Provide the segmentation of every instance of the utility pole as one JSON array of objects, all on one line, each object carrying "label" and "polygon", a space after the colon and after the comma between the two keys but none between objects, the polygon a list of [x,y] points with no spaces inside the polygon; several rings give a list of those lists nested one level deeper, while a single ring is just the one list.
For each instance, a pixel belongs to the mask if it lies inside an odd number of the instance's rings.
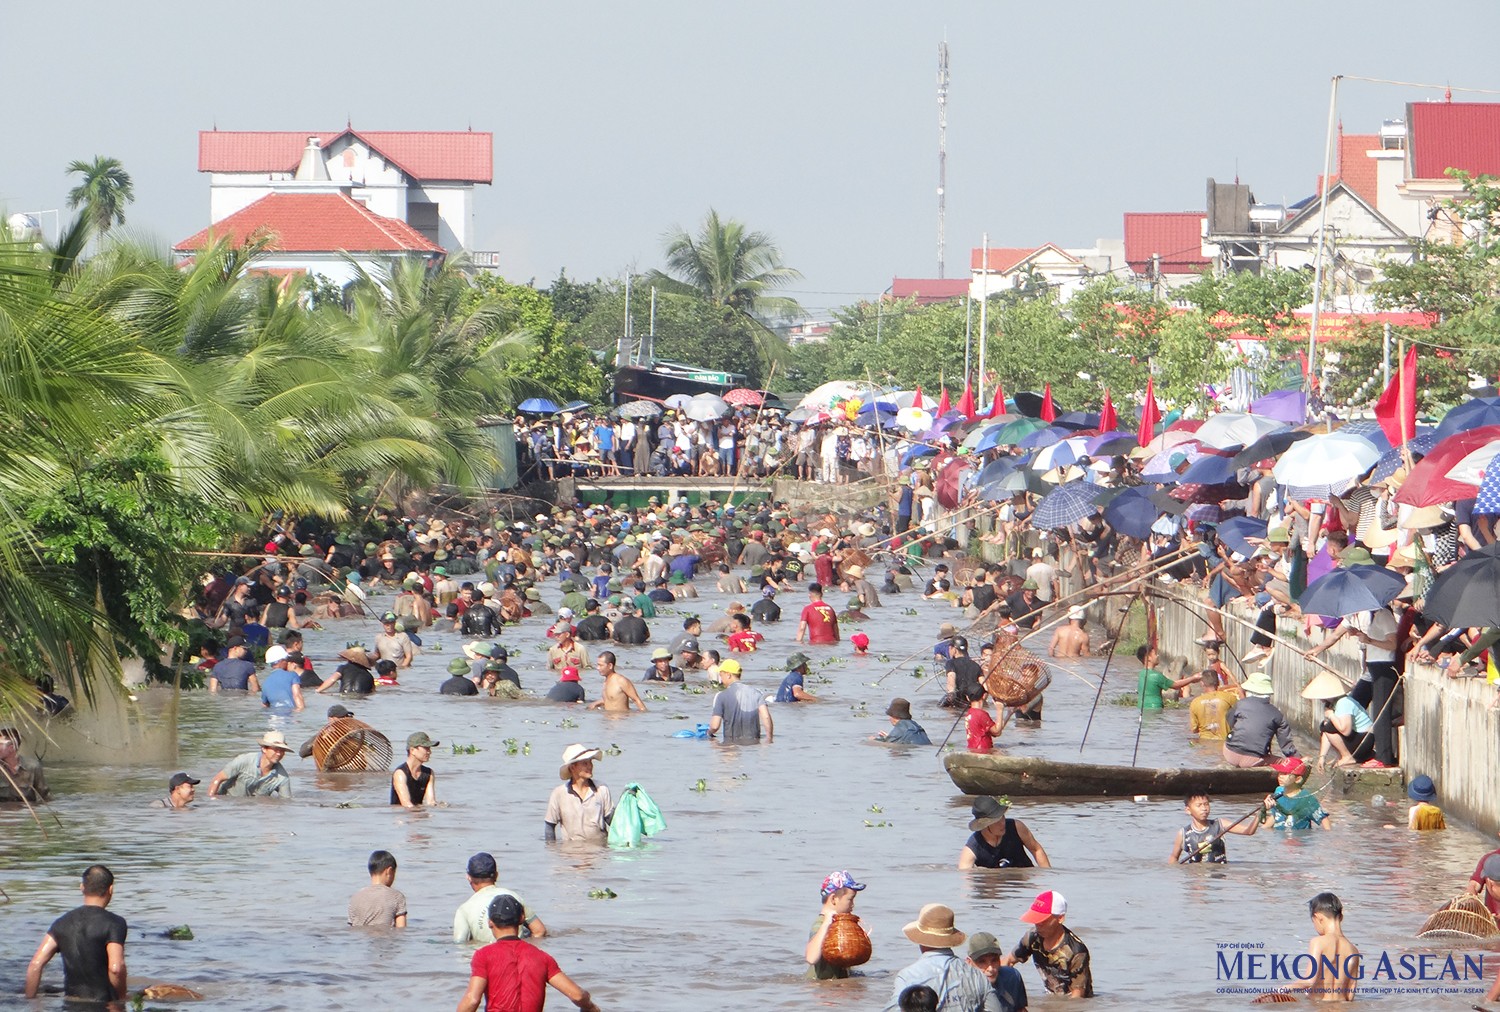
[{"label": "utility pole", "polygon": [[937,245],[938,259],[938,278],[945,278],[945,218],[947,98],[950,79],[948,48],[945,37],[938,50],[937,92],[938,98],[938,184],[937,191],[938,213]]},{"label": "utility pole", "polygon": [[976,385],[979,399],[983,401],[986,363],[987,337],[987,312],[989,283],[988,242],[988,235],[985,231],[982,238],[981,274],[982,286],[978,343],[978,371]]}]

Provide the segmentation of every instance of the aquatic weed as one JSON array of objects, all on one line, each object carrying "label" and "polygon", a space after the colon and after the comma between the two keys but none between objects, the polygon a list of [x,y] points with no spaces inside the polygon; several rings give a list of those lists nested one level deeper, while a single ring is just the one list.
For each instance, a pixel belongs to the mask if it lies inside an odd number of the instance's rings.
[{"label": "aquatic weed", "polygon": [[692,790],[699,793],[706,792],[708,788],[706,780],[700,777],[695,783]]},{"label": "aquatic weed", "polygon": [[617,756],[621,754],[623,750],[616,744],[612,743],[609,747],[603,750],[604,755],[609,756]]},{"label": "aquatic weed", "polygon": [[470,755],[477,754],[483,750],[475,744],[464,744],[454,743],[452,746],[452,754],[457,755]]},{"label": "aquatic weed", "polygon": [[596,888],[589,890],[588,895],[589,899],[613,899],[619,896],[612,888],[605,887],[603,888]]}]

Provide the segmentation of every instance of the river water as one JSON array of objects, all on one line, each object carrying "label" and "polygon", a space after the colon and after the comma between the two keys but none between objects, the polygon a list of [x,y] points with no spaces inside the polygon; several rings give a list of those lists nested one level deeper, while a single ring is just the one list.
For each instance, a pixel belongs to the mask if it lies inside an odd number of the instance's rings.
[{"label": "river water", "polygon": [[[874,654],[854,659],[848,646],[814,649],[816,703],[775,706],[775,743],[737,747],[671,736],[708,718],[712,694],[652,689],[646,714],[612,715],[552,704],[441,697],[434,692],[460,637],[438,632],[399,687],[349,705],[398,746],[416,729],[443,741],[431,760],[446,808],[413,814],[387,806],[387,776],[322,776],[293,756],[294,800],[218,799],[177,814],[150,807],[178,767],[206,780],[271,726],[296,744],[316,731],[335,696],[314,696],[305,712],[277,719],[246,698],[185,692],[180,703],[181,763],[170,767],[51,767],[56,802],[45,816],[46,840],[25,812],[0,811],[7,903],[0,903],[0,1007],[17,1007],[26,961],[51,919],[75,904],[81,867],[103,861],[118,875],[113,909],[129,919],[132,987],[162,980],[206,991],[215,1010],[452,1008],[465,988],[470,950],[449,940],[452,911],[469,894],[463,867],[476,850],[495,854],[504,885],[522,894],[554,932],[543,945],[608,1010],[879,1009],[890,999],[891,976],[918,954],[900,931],[925,902],[949,903],[961,929],[1019,939],[1021,914],[1040,890],[1057,889],[1070,899],[1068,923],[1091,948],[1098,1008],[1183,1010],[1243,1006],[1265,983],[1229,995],[1217,961],[1227,943],[1261,944],[1263,953],[1305,953],[1310,930],[1305,901],[1326,888],[1343,896],[1346,933],[1368,953],[1423,952],[1413,935],[1428,913],[1457,891],[1492,840],[1464,827],[1420,835],[1383,827],[1406,811],[1332,798],[1333,831],[1229,838],[1230,866],[1179,868],[1166,864],[1174,833],[1185,821],[1180,800],[1018,800],[1012,814],[1028,824],[1052,857],[1054,869],[959,873],[954,867],[970,814],[932,748],[911,750],[869,744],[892,695],[911,695],[916,717],[937,743],[953,723],[936,686],[910,671],[925,655],[872,686],[900,657],[929,643],[951,608],[907,594],[889,598],[868,624]],[[574,741],[611,749],[595,773],[616,792],[638,781],[660,805],[670,828],[636,852],[544,845],[541,820],[564,747]],[[855,910],[874,937],[874,955],[859,977],[821,984],[804,981],[801,955],[824,874],[843,867],[868,885]],[[1003,748],[1076,759],[1101,660],[1056,670],[1041,727],[1006,730]],[[343,924],[348,896],[368,882],[364,864],[371,849],[394,851],[411,921],[403,932],[354,931]],[[1214,750],[1188,742],[1185,710],[1167,710],[1141,726],[1142,765],[1211,763]],[[1138,725],[1133,708],[1101,704],[1083,758],[1128,764]],[[792,620],[763,630],[766,648],[746,662],[747,682],[774,693],[796,626]],[[527,690],[546,692],[542,620],[504,637]],[[328,673],[333,653],[352,637],[373,642],[374,624],[350,619],[308,636],[308,651]],[[1385,1009],[1469,1008],[1479,994],[1434,996],[1383,980]],[[1112,668],[1106,699],[1133,687],[1133,663]],[[708,590],[690,607],[712,621],[729,599]],[[1021,967],[1034,1007],[1054,1007],[1031,966]],[[55,994],[34,1007],[60,1010],[61,966],[55,960],[45,979]],[[1241,816],[1255,798],[1215,798],[1215,815]],[[648,648],[620,650],[622,672],[644,672]],[[665,614],[650,623],[660,642],[674,634],[681,618]],[[195,941],[165,941],[164,930],[188,923]],[[802,595],[786,594],[782,605],[794,617]],[[618,898],[590,900],[589,891],[607,888]],[[599,676],[586,672],[585,686],[594,699]],[[452,754],[453,744],[478,746],[476,754]]]}]

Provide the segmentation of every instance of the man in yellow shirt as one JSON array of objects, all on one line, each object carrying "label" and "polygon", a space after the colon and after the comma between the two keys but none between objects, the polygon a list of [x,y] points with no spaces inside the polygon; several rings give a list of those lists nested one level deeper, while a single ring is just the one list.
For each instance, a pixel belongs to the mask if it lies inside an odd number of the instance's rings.
[{"label": "man in yellow shirt", "polygon": [[1231,687],[1220,688],[1220,677],[1217,670],[1210,668],[1201,672],[1200,678],[1203,688],[1201,694],[1190,703],[1190,733],[1204,739],[1222,740],[1226,737],[1228,729],[1226,717],[1229,710],[1240,697],[1239,689]]}]

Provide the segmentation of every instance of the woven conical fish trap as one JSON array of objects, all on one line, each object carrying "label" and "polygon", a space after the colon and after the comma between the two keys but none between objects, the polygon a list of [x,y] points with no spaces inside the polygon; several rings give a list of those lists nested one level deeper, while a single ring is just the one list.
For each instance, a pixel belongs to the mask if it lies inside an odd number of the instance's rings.
[{"label": "woven conical fish trap", "polygon": [[313,756],[319,769],[326,772],[355,772],[384,771],[390,767],[392,752],[389,740],[382,734],[357,719],[345,717],[336,719],[319,731],[313,741]]},{"label": "woven conical fish trap", "polygon": [[1429,917],[1416,936],[1425,939],[1446,936],[1461,937],[1465,939],[1487,938],[1500,934],[1500,927],[1482,900],[1473,895],[1462,895],[1456,897],[1446,906]]},{"label": "woven conical fish trap", "polygon": [[990,696],[1004,706],[1019,707],[1033,699],[1050,682],[1050,674],[1044,659],[1019,645],[1018,637],[1002,632],[996,637],[991,657],[984,667],[982,683]]}]

